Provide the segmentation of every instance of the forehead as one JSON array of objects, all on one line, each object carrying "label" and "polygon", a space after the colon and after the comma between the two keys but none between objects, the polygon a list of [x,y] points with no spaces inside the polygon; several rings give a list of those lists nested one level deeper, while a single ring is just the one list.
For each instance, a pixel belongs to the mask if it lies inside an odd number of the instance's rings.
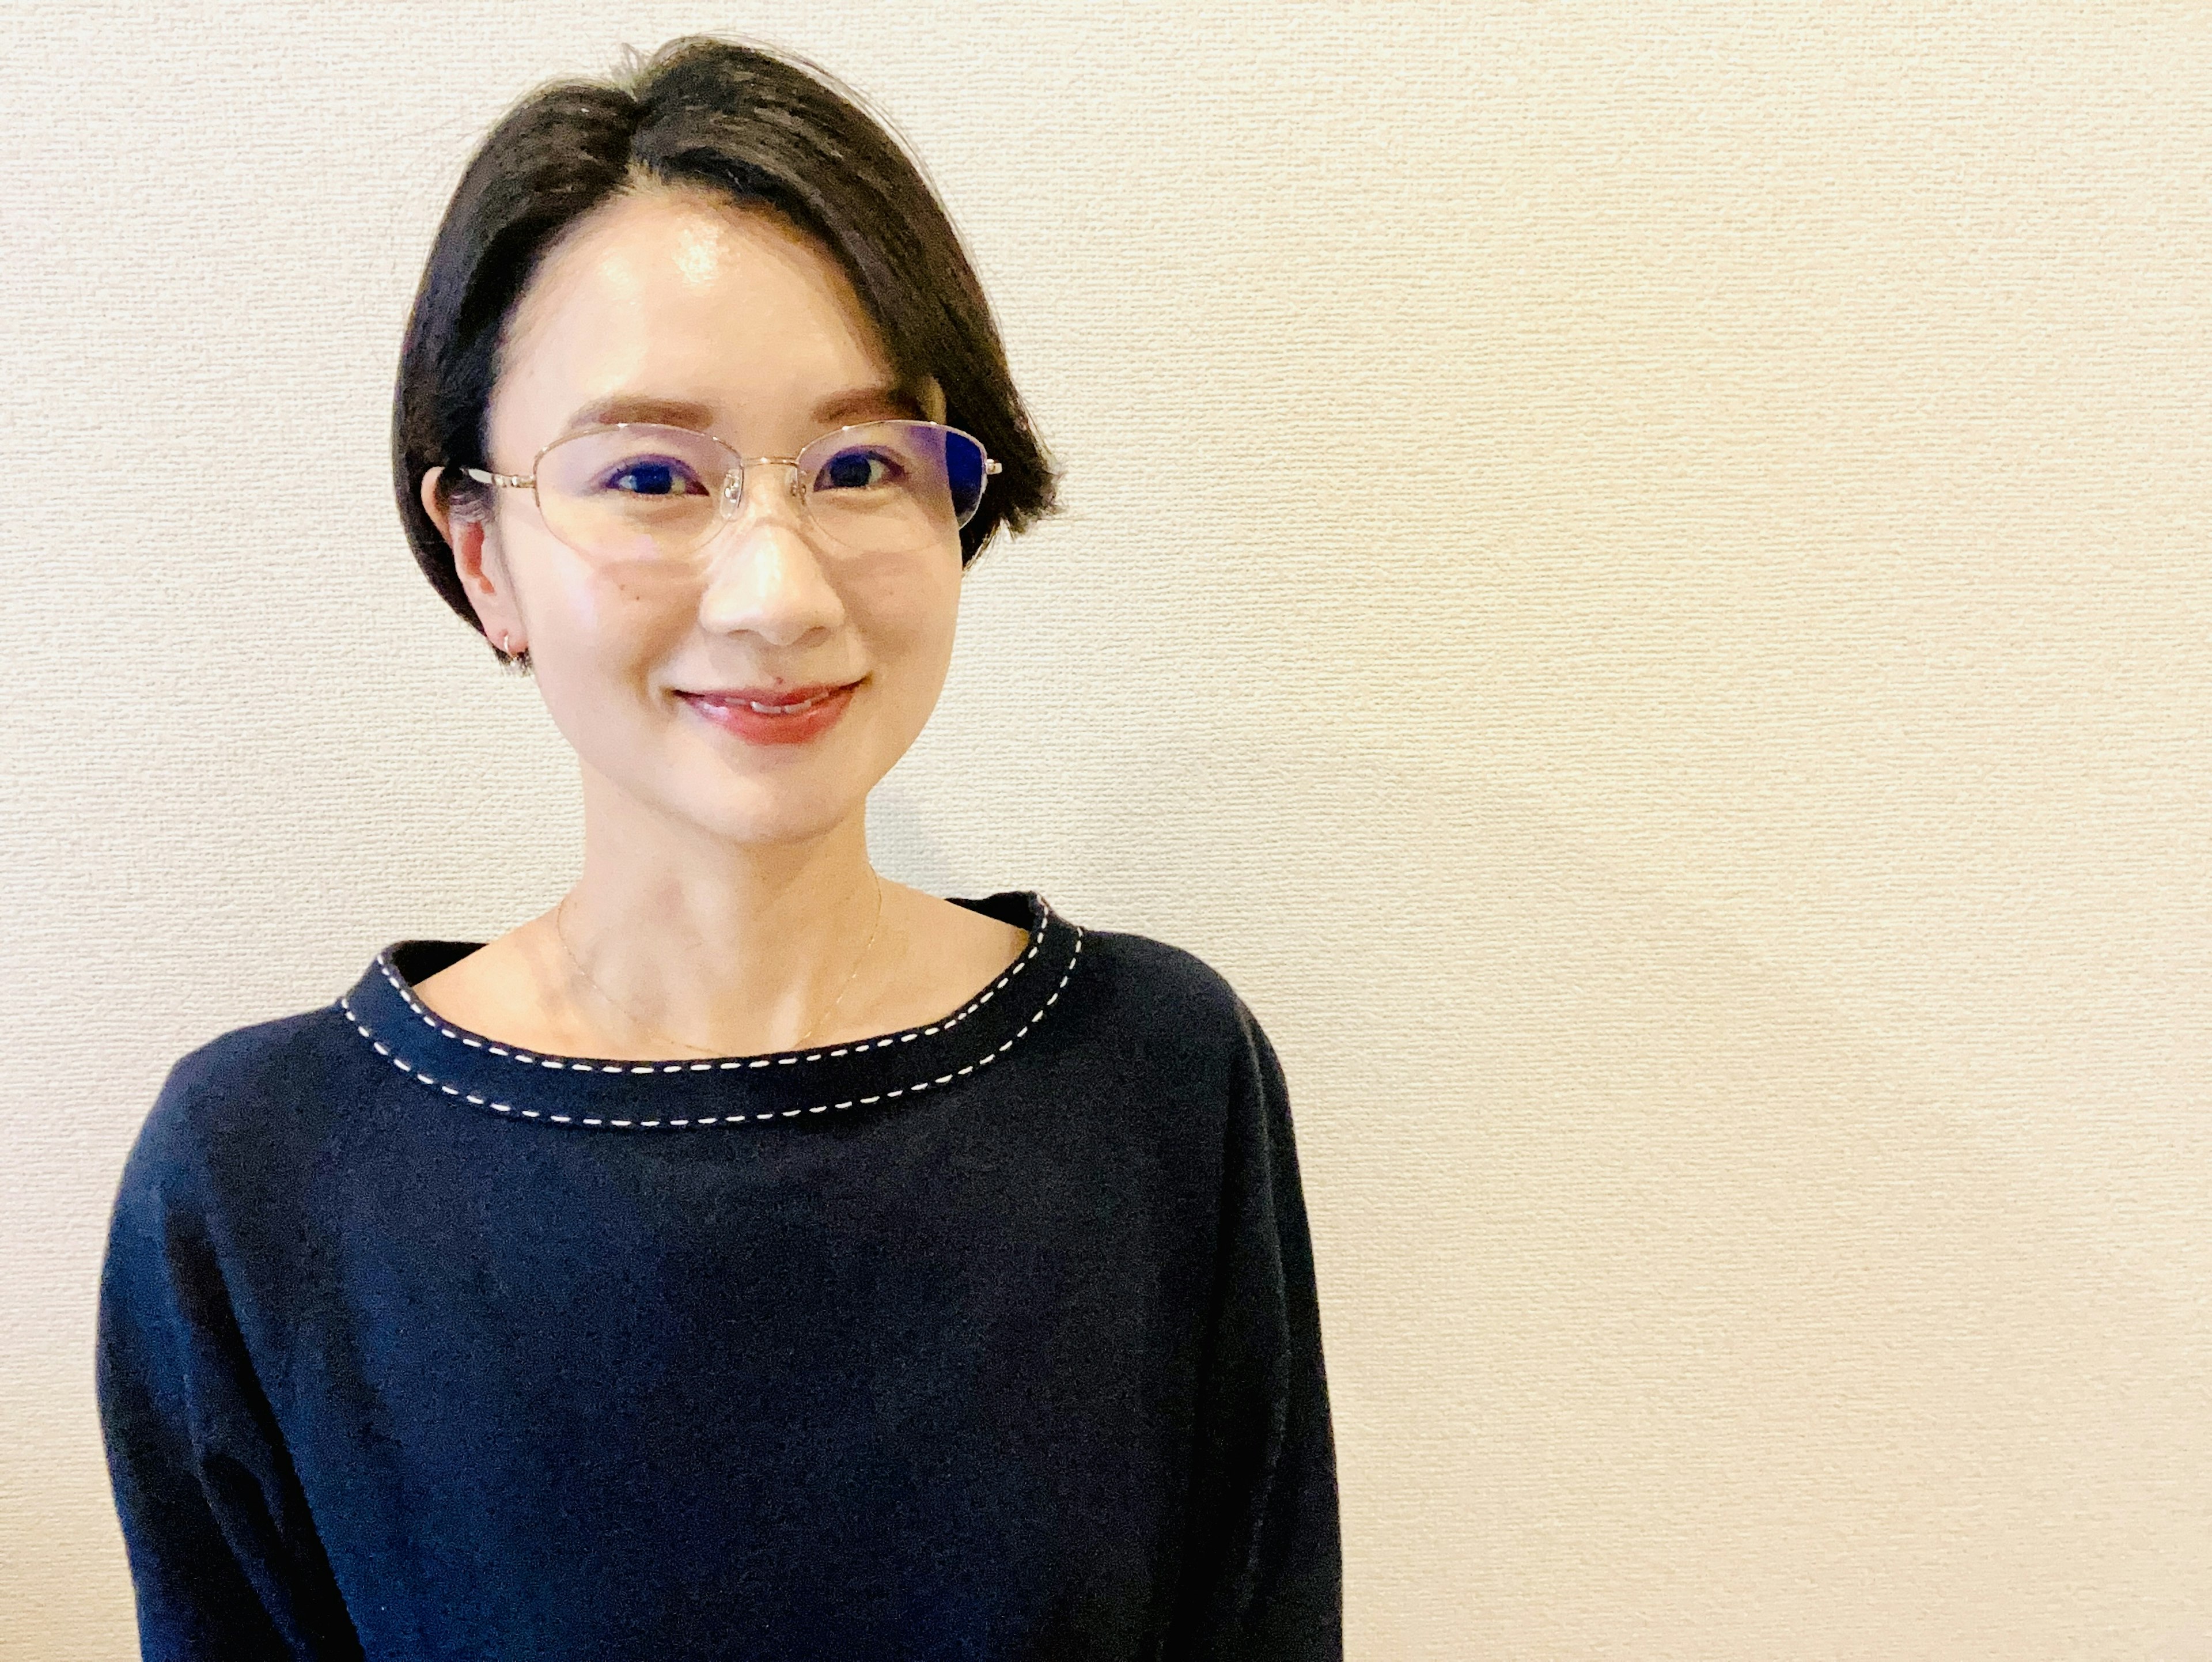
[{"label": "forehead", "polygon": [[578,406],[632,397],[694,404],[714,412],[718,429],[776,428],[845,389],[891,383],[896,373],[881,338],[840,264],[814,239],[767,207],[738,204],[704,192],[649,187],[621,195],[580,219],[550,248],[507,321],[490,416],[495,442],[503,429],[520,439],[547,435]]}]

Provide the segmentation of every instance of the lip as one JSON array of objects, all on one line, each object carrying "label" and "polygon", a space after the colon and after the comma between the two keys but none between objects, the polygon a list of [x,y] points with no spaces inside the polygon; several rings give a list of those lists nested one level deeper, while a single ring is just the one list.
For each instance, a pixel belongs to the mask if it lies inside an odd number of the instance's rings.
[{"label": "lip", "polygon": [[[815,684],[799,686],[678,691],[676,696],[684,707],[706,722],[748,743],[764,746],[805,744],[828,732],[842,715],[860,681],[847,684]],[[785,710],[754,709],[755,704],[787,707]]]}]

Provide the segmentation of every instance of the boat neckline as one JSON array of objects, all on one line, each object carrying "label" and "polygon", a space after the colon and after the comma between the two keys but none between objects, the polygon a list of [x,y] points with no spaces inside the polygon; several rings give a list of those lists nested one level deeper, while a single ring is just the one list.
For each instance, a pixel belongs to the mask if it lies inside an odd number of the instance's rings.
[{"label": "boat neckline", "polygon": [[510,1118],[594,1129],[690,1129],[842,1116],[957,1085],[1000,1062],[1053,1009],[1073,975],[1083,948],[1083,931],[1056,913],[1036,892],[1015,890],[951,902],[1027,929],[1027,943],[1007,968],[956,1010],[927,1024],[828,1046],[754,1055],[659,1060],[635,1060],[551,1054],[508,1044],[452,1024],[422,1003],[413,985],[478,948],[480,942],[410,940],[380,951],[337,1007],[366,1044],[400,1074],[457,1103]]}]

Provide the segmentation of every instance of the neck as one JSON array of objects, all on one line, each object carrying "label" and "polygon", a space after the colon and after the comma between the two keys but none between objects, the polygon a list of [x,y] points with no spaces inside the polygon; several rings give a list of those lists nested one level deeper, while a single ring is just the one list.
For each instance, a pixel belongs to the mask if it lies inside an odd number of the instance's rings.
[{"label": "neck", "polygon": [[547,993],[576,1022],[610,1037],[609,1051],[668,1050],[668,1039],[696,1054],[754,1054],[834,1038],[838,1026],[865,1012],[866,996],[890,960],[896,934],[888,886],[880,886],[867,857],[864,808],[819,834],[779,843],[738,843],[652,819],[586,785],[584,869],[559,909],[544,919]]}]

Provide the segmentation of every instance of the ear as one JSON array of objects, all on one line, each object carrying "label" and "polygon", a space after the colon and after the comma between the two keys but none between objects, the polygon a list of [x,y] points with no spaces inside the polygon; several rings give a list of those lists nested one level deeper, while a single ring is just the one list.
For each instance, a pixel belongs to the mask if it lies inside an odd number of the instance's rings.
[{"label": "ear", "polygon": [[520,654],[527,648],[527,631],[497,533],[488,509],[471,502],[448,502],[438,489],[444,469],[434,466],[425,473],[421,487],[422,504],[453,551],[456,573],[488,640],[497,646],[505,639],[509,654]]}]

